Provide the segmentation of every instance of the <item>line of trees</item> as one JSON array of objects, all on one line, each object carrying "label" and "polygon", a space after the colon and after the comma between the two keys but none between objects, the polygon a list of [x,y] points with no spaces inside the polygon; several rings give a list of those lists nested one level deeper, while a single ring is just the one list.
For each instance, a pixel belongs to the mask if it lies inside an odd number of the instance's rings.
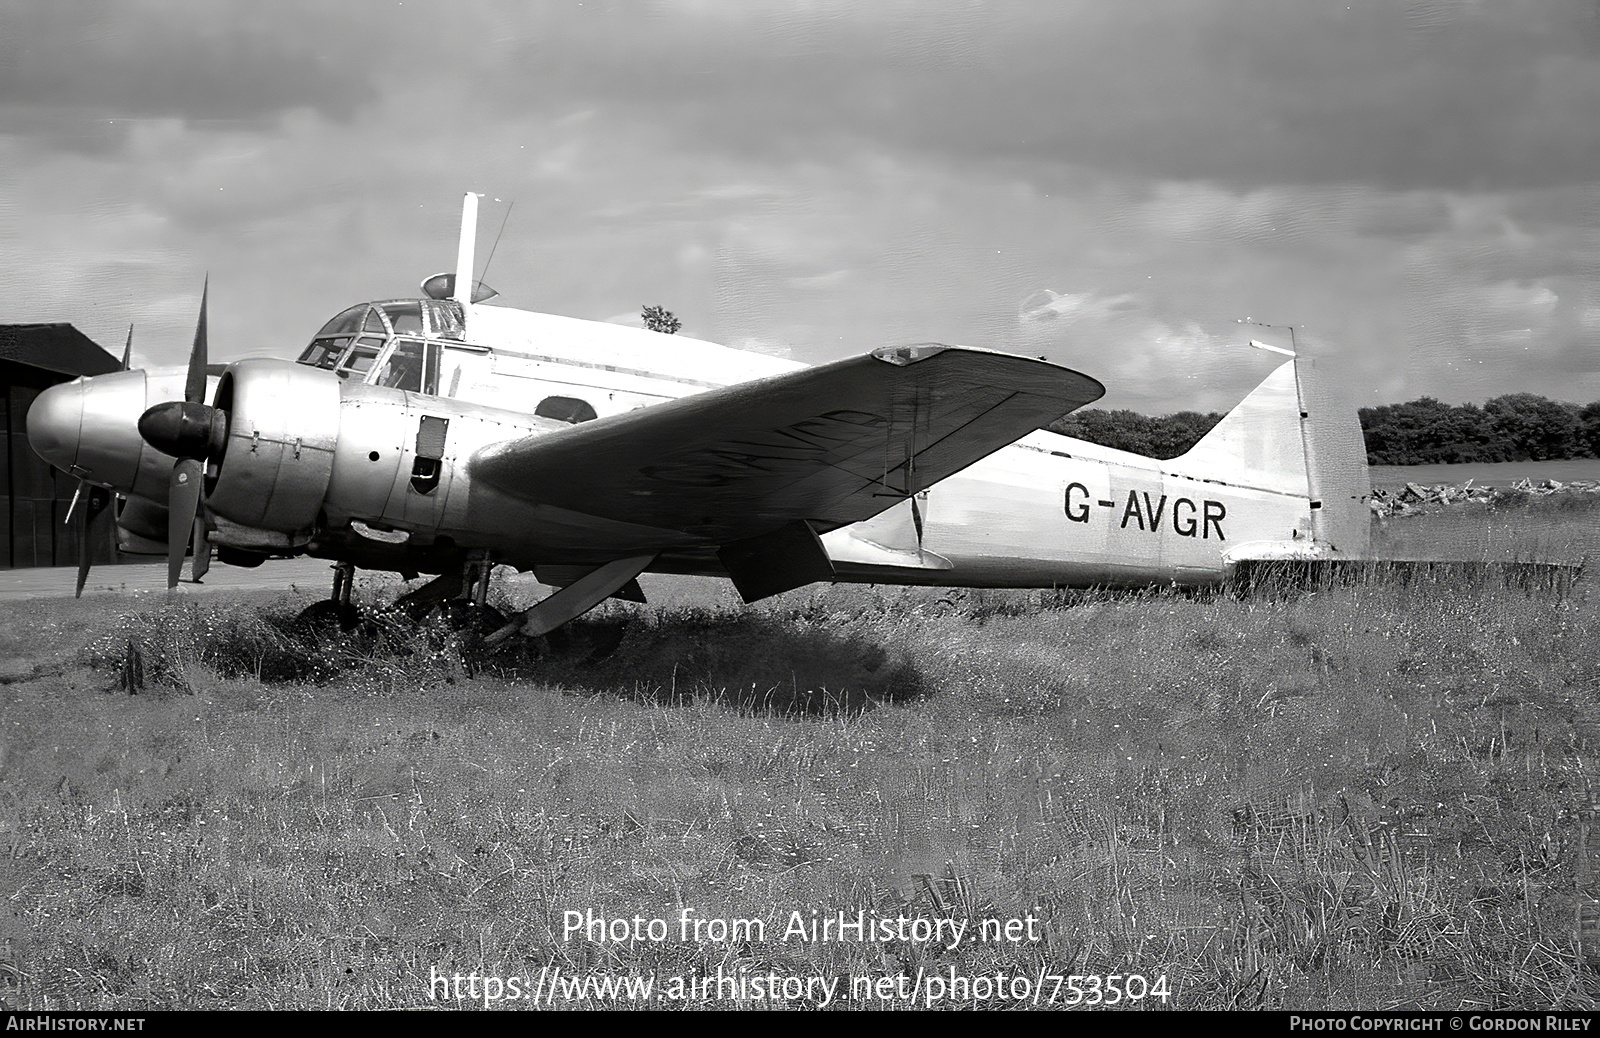
[{"label": "line of trees", "polygon": [[1570,459],[1600,457],[1600,401],[1583,406],[1556,401],[1528,392],[1495,397],[1481,407],[1471,404],[1455,406],[1427,397],[1406,403],[1361,409],[1359,413],[1370,464],[1389,465]]},{"label": "line of trees", "polygon": [[[1405,403],[1360,409],[1359,416],[1370,464],[1390,465],[1600,458],[1600,401],[1583,406],[1556,401],[1528,392],[1495,397],[1482,405],[1450,405],[1427,396]],[[1058,419],[1046,428],[1067,436],[1155,458],[1172,458],[1184,453],[1224,416],[1219,413],[1180,412],[1155,418],[1127,410],[1105,411],[1091,408]]]},{"label": "line of trees", "polygon": [[1049,430],[1077,439],[1160,459],[1175,457],[1185,452],[1223,418],[1223,414],[1215,412],[1203,414],[1191,410],[1154,418],[1127,410],[1087,409],[1074,412],[1056,420],[1047,426]]}]

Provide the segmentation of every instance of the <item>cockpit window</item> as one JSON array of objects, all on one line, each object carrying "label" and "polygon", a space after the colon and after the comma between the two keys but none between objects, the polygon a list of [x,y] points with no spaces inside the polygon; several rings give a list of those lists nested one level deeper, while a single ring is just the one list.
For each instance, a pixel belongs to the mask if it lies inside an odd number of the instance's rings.
[{"label": "cockpit window", "polygon": [[348,337],[319,338],[311,344],[299,359],[299,363],[329,370],[335,368],[348,343]]},{"label": "cockpit window", "polygon": [[376,385],[416,392],[423,391],[424,359],[424,345],[421,341],[401,339],[397,341],[375,381]]},{"label": "cockpit window", "polygon": [[361,304],[341,312],[325,324],[299,359],[300,363],[328,370],[336,369],[355,334],[359,332],[364,322],[375,319],[368,316],[370,309],[369,304]]},{"label": "cockpit window", "polygon": [[459,305],[450,300],[394,300],[356,305],[340,313],[322,327],[299,359],[300,363],[336,372],[340,378],[414,391],[437,393],[439,343],[422,340],[443,338],[460,339],[464,333]]},{"label": "cockpit window", "polygon": [[364,303],[348,309],[337,315],[324,325],[314,338],[319,339],[336,335],[352,335],[361,329],[364,316],[369,306]]},{"label": "cockpit window", "polygon": [[585,401],[576,398],[555,396],[543,399],[535,409],[535,415],[576,424],[595,419],[597,414],[593,407]]},{"label": "cockpit window", "polygon": [[355,374],[357,381],[364,381],[364,376],[370,368],[384,344],[384,339],[371,336],[365,336],[359,339],[337,371],[340,377],[345,378]]},{"label": "cockpit window", "polygon": [[404,301],[383,304],[381,308],[393,327],[396,335],[420,335],[424,333],[420,301]]},{"label": "cockpit window", "polygon": [[460,303],[452,299],[446,300],[427,300],[418,301],[427,309],[428,337],[460,340],[464,338],[464,323]]}]

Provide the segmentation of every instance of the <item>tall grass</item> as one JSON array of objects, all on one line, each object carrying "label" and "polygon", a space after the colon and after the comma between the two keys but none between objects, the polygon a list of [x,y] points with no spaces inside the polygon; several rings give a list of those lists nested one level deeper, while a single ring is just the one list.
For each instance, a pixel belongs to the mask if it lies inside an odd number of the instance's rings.
[{"label": "tall grass", "polygon": [[[578,628],[560,651],[477,657],[425,630],[310,643],[285,630],[281,603],[222,604],[116,619],[102,603],[12,606],[0,651],[32,654],[41,676],[5,687],[0,724],[0,999],[17,1008],[432,1006],[430,975],[604,971],[661,977],[735,970],[800,975],[1138,974],[1168,978],[1172,1007],[1593,1007],[1597,988],[1578,947],[1577,845],[1587,826],[1600,675],[1591,596],[1516,589],[1484,576],[1438,573],[1281,596],[1084,595],[835,588],[794,593],[758,608],[612,609]],[[790,911],[1038,920],[1037,939],[961,945],[779,940]],[[566,910],[673,920],[687,907],[703,918],[766,920],[767,941],[611,941],[563,935]],[[143,659],[144,690],[123,690],[130,644]],[[970,996],[946,1004],[1007,1005]]]},{"label": "tall grass", "polygon": [[1373,550],[1380,558],[1485,561],[1536,561],[1577,564],[1600,551],[1600,494],[1562,493],[1546,496],[1526,495],[1505,497],[1489,508],[1477,502],[1433,509],[1422,515],[1376,520],[1373,526]]}]

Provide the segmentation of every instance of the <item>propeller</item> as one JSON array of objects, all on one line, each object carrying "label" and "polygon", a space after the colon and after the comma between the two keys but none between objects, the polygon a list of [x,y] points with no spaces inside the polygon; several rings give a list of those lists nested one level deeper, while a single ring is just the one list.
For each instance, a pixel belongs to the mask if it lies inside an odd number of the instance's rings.
[{"label": "propeller", "polygon": [[201,510],[205,459],[220,455],[226,443],[227,417],[224,412],[205,403],[207,364],[207,309],[209,282],[207,277],[186,376],[184,400],[161,403],[149,408],[140,418],[137,426],[143,439],[157,450],[177,458],[169,478],[167,504],[168,514],[167,547],[169,589],[177,588],[184,556],[192,536],[194,543],[193,578],[197,583],[209,568],[209,545]]},{"label": "propeller", "polygon": [[[75,597],[81,598],[92,564],[93,544],[108,541],[104,525],[96,522],[114,500],[111,491],[80,479],[63,524],[70,524],[75,514],[78,519],[76,528],[77,570]],[[121,371],[129,371],[134,327],[131,322],[120,366]],[[77,509],[87,489],[89,498],[81,511]]]}]

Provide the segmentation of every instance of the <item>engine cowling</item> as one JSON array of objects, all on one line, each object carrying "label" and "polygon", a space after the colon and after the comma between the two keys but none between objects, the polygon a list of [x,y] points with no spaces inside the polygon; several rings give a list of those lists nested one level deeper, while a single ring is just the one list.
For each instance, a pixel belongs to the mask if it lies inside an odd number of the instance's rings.
[{"label": "engine cowling", "polygon": [[278,360],[242,360],[229,365],[218,386],[214,408],[228,417],[222,451],[210,453],[206,482],[206,504],[215,513],[241,525],[290,533],[310,528],[318,517],[331,479],[340,421],[341,381],[331,372]]}]

